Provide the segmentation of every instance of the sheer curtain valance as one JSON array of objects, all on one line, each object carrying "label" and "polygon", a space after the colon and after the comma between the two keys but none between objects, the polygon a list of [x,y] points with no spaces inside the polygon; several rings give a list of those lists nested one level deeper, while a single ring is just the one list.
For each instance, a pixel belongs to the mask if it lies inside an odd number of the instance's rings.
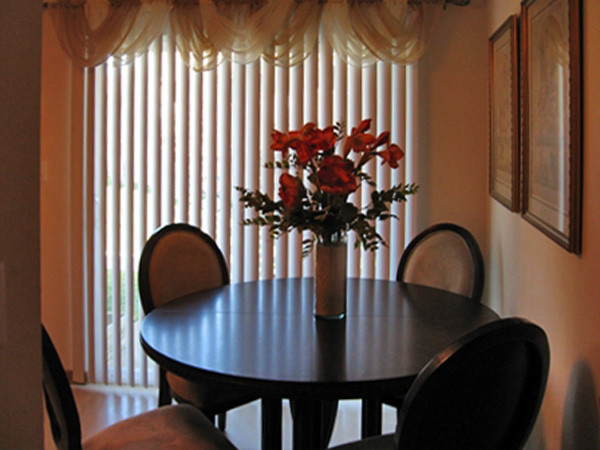
[{"label": "sheer curtain valance", "polygon": [[424,52],[441,9],[448,3],[466,5],[470,0],[60,0],[47,3],[62,47],[78,66],[91,67],[101,64],[111,55],[127,62],[135,55],[145,51],[150,44],[170,26],[179,51],[187,64],[197,70],[212,70],[224,59],[244,63],[254,61],[261,57],[276,65],[288,67],[303,61],[314,49],[321,31],[341,58],[350,63],[365,66],[379,60],[392,63],[410,64],[418,59]]}]

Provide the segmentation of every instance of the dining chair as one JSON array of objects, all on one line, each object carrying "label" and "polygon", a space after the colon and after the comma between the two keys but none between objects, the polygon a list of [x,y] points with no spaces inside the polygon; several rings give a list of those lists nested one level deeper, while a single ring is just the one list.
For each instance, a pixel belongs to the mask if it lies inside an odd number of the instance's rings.
[{"label": "dining chair", "polygon": [[[397,271],[396,280],[441,289],[462,295],[479,302],[482,294],[484,282],[484,264],[481,250],[474,236],[466,229],[456,224],[450,223],[439,223],[427,228],[412,239],[402,254]],[[362,415],[362,438],[381,433],[381,409],[383,404],[399,408],[403,401],[403,394],[393,394],[380,399],[363,400]]]},{"label": "dining chair", "polygon": [[[175,223],[161,227],[149,238],[142,251],[139,266],[138,283],[141,302],[145,314],[162,305],[191,293],[224,285],[229,284],[229,275],[227,266],[222,253],[212,238],[195,226],[184,223]],[[224,430],[226,425],[226,411],[256,400],[256,396],[239,387],[212,381],[201,384],[191,382],[179,376],[160,368],[159,391],[159,406],[171,404],[173,398],[180,403],[189,403],[199,408],[211,420],[217,415],[219,429]]]},{"label": "dining chair", "polygon": [[504,450],[521,449],[529,436],[540,409],[547,382],[550,356],[547,336],[539,326],[520,318],[506,318],[489,323],[467,334],[438,354],[422,369],[410,387],[398,412],[398,420],[395,433],[382,436],[376,436],[334,448],[340,450],[385,449],[422,450],[434,449],[459,450]]},{"label": "dining chair", "polygon": [[484,283],[484,264],[481,250],[474,236],[466,229],[456,224],[450,223],[438,223],[426,229],[413,238],[402,254],[397,271],[397,280],[442,289],[468,297],[480,302]]},{"label": "dining chair", "polygon": [[195,407],[188,405],[178,405],[164,406],[113,424],[87,438],[82,442],[80,419],[74,397],[60,358],[46,329],[42,324],[43,379],[43,392],[54,443],[59,450],[132,448],[157,449],[169,448],[176,449],[231,449],[235,448],[221,432]]}]

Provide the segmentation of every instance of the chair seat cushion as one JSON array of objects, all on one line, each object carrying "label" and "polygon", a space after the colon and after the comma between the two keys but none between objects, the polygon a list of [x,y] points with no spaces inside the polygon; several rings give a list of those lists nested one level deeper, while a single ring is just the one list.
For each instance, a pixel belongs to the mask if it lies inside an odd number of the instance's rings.
[{"label": "chair seat cushion", "polygon": [[189,381],[170,372],[167,372],[166,377],[174,398],[179,402],[190,403],[210,414],[217,414],[253,401],[259,397],[250,393],[245,389],[234,385],[210,381],[203,381],[201,385]]},{"label": "chair seat cushion", "polygon": [[188,405],[173,405],[159,408],[114,424],[95,434],[83,442],[83,449],[88,450],[114,449],[119,448],[148,450],[169,448],[174,449],[236,449],[220,431],[216,429],[198,409]]}]

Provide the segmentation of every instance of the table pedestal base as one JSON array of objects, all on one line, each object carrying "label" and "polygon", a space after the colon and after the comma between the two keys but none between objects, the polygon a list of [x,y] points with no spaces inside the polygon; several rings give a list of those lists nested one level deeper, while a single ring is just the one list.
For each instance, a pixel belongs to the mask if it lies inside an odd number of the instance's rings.
[{"label": "table pedestal base", "polygon": [[337,413],[338,401],[332,400],[302,399],[304,400],[290,400],[290,405],[293,422],[293,447],[295,450],[306,449],[326,449],[329,443],[333,430]]}]

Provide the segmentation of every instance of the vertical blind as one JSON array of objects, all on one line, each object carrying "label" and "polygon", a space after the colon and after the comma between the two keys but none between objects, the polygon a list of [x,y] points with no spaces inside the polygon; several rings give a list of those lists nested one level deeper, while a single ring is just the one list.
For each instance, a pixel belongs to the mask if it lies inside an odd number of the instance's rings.
[{"label": "vertical blind", "polygon": [[[87,72],[86,214],[86,369],[90,382],[147,386],[156,384],[156,368],[144,355],[137,338],[142,313],[137,288],[137,266],[144,243],[156,228],[171,222],[187,222],[198,226],[215,239],[228,261],[232,283],[263,278],[312,276],[315,270],[311,256],[302,259],[302,236],[295,232],[274,241],[266,229],[240,225],[252,213],[242,207],[236,185],[261,190],[277,197],[279,172],[262,167],[275,156],[270,148],[272,130],[288,131],[300,128],[305,122],[315,122],[320,128],[342,121],[349,131],[364,118],[371,118],[373,133],[390,130],[392,140],[411,153],[406,126],[412,114],[406,88],[411,68],[380,62],[368,68],[350,66],[337,56],[323,38],[318,49],[302,63],[289,68],[276,67],[261,60],[245,65],[225,61],[212,71],[197,72],[187,67],[177,51],[172,37],[166,33],[129,64],[123,65],[111,60]],[[400,219],[378,224],[378,231],[389,245],[373,253],[354,248],[354,236],[349,234],[348,257],[348,276],[393,279],[404,244],[408,217],[405,204],[393,204],[393,211]],[[367,166],[379,189],[407,181],[403,160],[398,170],[372,163]],[[357,205],[367,204],[370,191],[365,187],[351,195]]]}]

